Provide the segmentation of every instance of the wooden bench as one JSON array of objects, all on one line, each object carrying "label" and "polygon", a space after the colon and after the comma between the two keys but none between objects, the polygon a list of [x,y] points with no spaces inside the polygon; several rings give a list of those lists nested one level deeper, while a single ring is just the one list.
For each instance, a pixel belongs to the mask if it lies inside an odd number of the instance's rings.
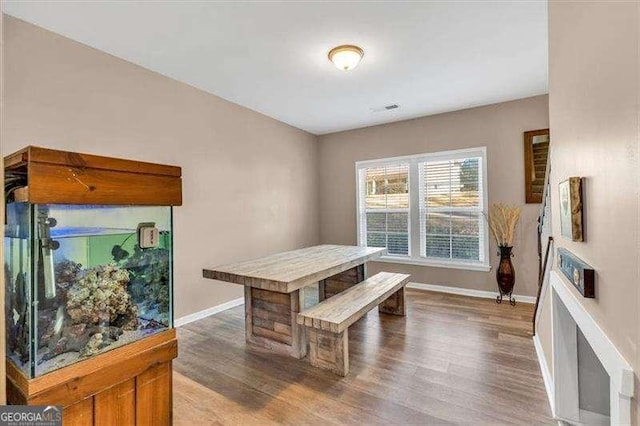
[{"label": "wooden bench", "polygon": [[404,274],[382,272],[350,288],[297,315],[297,323],[306,327],[309,343],[309,357],[311,365],[328,370],[345,377],[349,372],[348,338],[348,327],[357,321],[375,306],[379,306],[379,312],[403,316],[405,315],[404,288],[411,276]]}]

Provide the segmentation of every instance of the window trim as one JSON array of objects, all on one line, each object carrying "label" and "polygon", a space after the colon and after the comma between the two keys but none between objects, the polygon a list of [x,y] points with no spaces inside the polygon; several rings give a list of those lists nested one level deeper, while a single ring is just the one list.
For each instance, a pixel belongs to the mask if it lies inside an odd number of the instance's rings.
[{"label": "window trim", "polygon": [[[482,208],[483,214],[487,215],[488,203],[488,171],[486,149],[485,145],[480,147],[436,152],[359,161],[355,162],[356,194],[356,221],[357,243],[360,246],[364,245],[361,224],[360,170],[364,168],[386,166],[404,162],[409,162],[409,219],[408,227],[409,231],[408,240],[409,244],[407,256],[399,255],[385,255],[378,259],[382,262],[404,264],[476,271],[491,271],[489,252],[489,234],[488,223],[484,227],[480,242],[483,249],[484,262],[470,262],[451,260],[440,260],[421,256],[420,211],[420,191],[419,170],[418,163],[426,161],[448,161],[468,157],[481,157],[483,191]],[[412,234],[417,230],[417,235]]]}]

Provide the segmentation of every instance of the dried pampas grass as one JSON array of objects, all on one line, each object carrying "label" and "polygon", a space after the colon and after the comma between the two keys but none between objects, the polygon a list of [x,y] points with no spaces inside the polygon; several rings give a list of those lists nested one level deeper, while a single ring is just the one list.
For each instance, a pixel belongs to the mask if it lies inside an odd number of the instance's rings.
[{"label": "dried pampas grass", "polygon": [[502,203],[492,204],[489,210],[489,214],[488,221],[490,228],[498,246],[503,247],[507,246],[512,248],[514,239],[515,229],[521,214],[521,207],[508,205]]}]

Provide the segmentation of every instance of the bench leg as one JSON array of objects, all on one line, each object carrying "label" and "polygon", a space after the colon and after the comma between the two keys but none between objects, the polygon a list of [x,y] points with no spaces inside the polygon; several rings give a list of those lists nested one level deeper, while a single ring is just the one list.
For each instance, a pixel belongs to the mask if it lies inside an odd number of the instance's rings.
[{"label": "bench leg", "polygon": [[341,333],[333,333],[328,331],[311,328],[307,328],[307,332],[309,340],[309,355],[310,365],[331,371],[341,376],[346,376],[349,371],[348,336],[348,330],[345,330]]},{"label": "bench leg", "polygon": [[404,287],[403,287],[379,305],[379,312],[394,315],[405,316],[405,296]]}]

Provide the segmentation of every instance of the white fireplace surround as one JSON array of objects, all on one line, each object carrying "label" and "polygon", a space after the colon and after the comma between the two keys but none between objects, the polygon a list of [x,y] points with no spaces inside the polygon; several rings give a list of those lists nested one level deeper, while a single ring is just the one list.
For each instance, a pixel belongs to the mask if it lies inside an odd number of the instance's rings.
[{"label": "white fireplace surround", "polygon": [[606,371],[610,379],[610,424],[615,425],[631,424],[631,399],[634,395],[634,372],[630,365],[624,358],[580,302],[574,291],[570,288],[571,284],[555,270],[550,275],[553,341],[552,340],[553,375],[549,374],[537,334],[534,339],[554,417],[561,422],[580,424],[580,415],[578,385],[577,326],[585,337]]}]

